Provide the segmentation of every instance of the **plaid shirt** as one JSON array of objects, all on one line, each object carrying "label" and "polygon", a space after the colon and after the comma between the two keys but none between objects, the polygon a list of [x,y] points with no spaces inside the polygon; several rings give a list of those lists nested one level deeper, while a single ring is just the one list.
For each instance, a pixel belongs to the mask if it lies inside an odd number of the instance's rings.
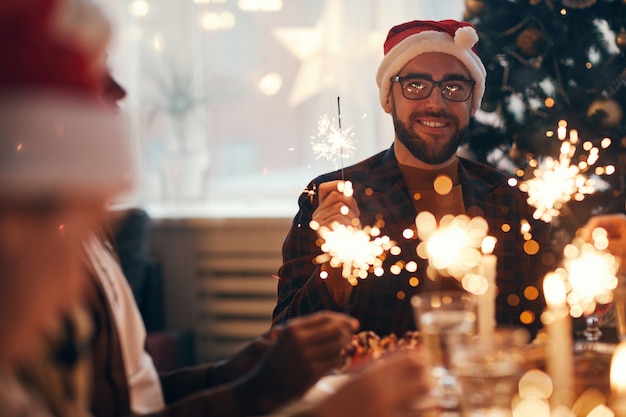
[{"label": "plaid shirt", "polygon": [[[319,203],[316,197],[305,192],[299,199],[299,208],[283,246],[283,263],[278,272],[278,301],[273,313],[273,324],[283,323],[290,318],[326,309],[348,313],[360,320],[362,330],[371,330],[382,336],[392,333],[400,335],[409,330],[416,330],[410,300],[411,296],[424,291],[437,289],[437,283],[426,277],[427,262],[416,255],[417,240],[406,240],[402,234],[406,228],[415,229],[416,211],[394,154],[393,147],[344,170],[344,178],[353,182],[354,196],[359,206],[361,225],[373,225],[380,216],[384,222],[380,234],[388,236],[402,249],[399,256],[388,255],[384,263],[385,276],[379,277],[371,275],[354,286],[348,306],[337,306],[319,275],[321,266],[314,263],[315,257],[322,253],[317,244],[318,236],[309,226],[313,213]],[[527,205],[525,195],[515,187],[509,186],[505,175],[486,165],[460,158],[459,175],[466,212],[470,217],[483,216],[489,224],[489,235],[498,238],[494,254],[498,257],[496,317],[497,322],[503,324],[520,324],[520,313],[530,311],[535,319],[526,325],[533,335],[540,326],[540,315],[545,305],[540,282],[550,266],[541,261],[550,258],[541,255],[549,249],[549,228],[545,223],[533,221],[531,208]],[[525,242],[519,226],[525,218],[532,226],[533,239],[539,243],[541,249],[537,255],[527,255],[523,247]],[[405,270],[397,275],[389,273],[389,267],[399,261],[407,262],[412,260],[418,263],[417,272],[411,273]],[[319,176],[308,185],[307,189],[312,190],[317,184],[341,178],[341,171],[336,171]],[[419,284],[414,287],[409,284],[409,278],[418,276]],[[536,298],[532,296],[533,291],[525,292],[528,286],[534,286],[538,291]]]}]

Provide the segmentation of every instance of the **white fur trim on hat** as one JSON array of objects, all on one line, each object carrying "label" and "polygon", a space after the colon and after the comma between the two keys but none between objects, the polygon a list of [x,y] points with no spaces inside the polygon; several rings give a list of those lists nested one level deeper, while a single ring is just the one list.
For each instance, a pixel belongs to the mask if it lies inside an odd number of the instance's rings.
[{"label": "white fur trim on hat", "polygon": [[131,141],[124,124],[118,115],[91,100],[56,93],[44,94],[39,91],[31,93],[24,92],[6,95],[0,99],[0,198],[30,198],[38,196],[59,196],[70,194],[82,198],[94,197],[108,199],[130,189],[135,178],[135,159],[132,153]]},{"label": "white fur trim on hat", "polygon": [[479,56],[471,49],[479,39],[473,27],[466,26],[458,29],[455,33],[454,39],[446,32],[431,30],[425,31],[408,36],[397,44],[385,55],[378,68],[376,80],[380,90],[380,102],[383,108],[388,113],[392,111],[387,102],[391,87],[391,78],[399,73],[408,61],[424,53],[435,52],[452,55],[464,64],[475,83],[472,99],[473,103],[472,110],[472,116],[480,106],[485,89],[486,70]]}]

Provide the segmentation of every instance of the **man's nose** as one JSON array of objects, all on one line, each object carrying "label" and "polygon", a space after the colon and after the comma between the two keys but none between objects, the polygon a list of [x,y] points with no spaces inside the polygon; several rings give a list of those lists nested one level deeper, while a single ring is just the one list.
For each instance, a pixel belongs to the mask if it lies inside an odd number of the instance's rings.
[{"label": "man's nose", "polygon": [[444,97],[440,86],[439,85],[435,85],[430,95],[424,99],[426,102],[426,106],[430,108],[442,108],[447,106],[447,101]]}]

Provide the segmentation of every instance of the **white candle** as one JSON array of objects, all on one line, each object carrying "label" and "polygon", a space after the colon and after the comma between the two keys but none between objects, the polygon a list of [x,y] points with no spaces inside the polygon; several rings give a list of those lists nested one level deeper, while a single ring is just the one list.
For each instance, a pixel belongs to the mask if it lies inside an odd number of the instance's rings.
[{"label": "white candle", "polygon": [[557,274],[550,273],[545,276],[543,284],[547,308],[543,320],[548,338],[546,353],[546,366],[553,383],[553,393],[551,399],[552,408],[563,405],[570,408],[574,401],[573,384],[574,377],[573,366],[573,351],[572,326],[566,301],[566,292],[563,280]]},{"label": "white candle", "polygon": [[496,239],[488,235],[483,241],[482,248],[483,255],[481,257],[482,272],[487,284],[485,293],[479,296],[477,301],[478,317],[478,333],[483,341],[490,339],[496,326],[495,312],[496,282],[497,257],[491,253],[495,245]]},{"label": "white candle", "polygon": [[610,371],[611,399],[610,397],[609,406],[614,412],[616,417],[626,417],[626,342],[621,342],[616,349],[612,357]]}]

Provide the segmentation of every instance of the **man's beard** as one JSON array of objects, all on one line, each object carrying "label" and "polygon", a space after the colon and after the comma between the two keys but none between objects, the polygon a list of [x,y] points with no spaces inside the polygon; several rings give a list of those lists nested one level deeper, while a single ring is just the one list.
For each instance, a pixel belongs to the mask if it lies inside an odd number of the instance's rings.
[{"label": "man's beard", "polygon": [[[417,159],[425,163],[433,165],[439,164],[448,161],[456,152],[463,137],[467,132],[468,126],[458,128],[459,124],[456,118],[454,122],[458,129],[455,135],[448,140],[435,143],[431,145],[416,133],[412,131],[398,118],[394,108],[392,111],[393,121],[396,135],[398,139],[410,152]],[[411,119],[415,118],[418,115],[412,114]]]}]

